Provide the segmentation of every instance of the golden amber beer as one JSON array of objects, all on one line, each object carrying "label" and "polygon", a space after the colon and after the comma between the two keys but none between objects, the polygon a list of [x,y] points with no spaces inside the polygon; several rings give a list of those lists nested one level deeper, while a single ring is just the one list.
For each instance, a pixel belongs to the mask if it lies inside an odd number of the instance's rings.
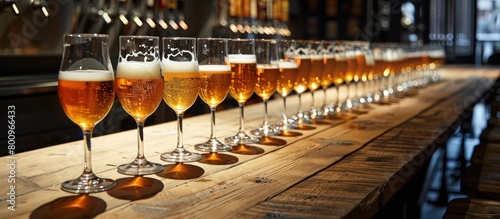
[{"label": "golden amber beer", "polygon": [[201,80],[201,86],[199,95],[202,100],[211,107],[215,107],[221,103],[226,97],[228,93],[231,82],[231,67],[228,65],[199,65]]},{"label": "golden amber beer", "polygon": [[278,81],[279,71],[279,67],[278,65],[266,64],[262,64],[257,65],[257,81],[255,85],[255,93],[261,97],[261,98],[266,100],[270,98],[275,92],[277,87]]},{"label": "golden amber beer", "polygon": [[155,111],[162,99],[164,87],[163,86],[164,82],[161,76],[160,63],[156,62],[152,63],[142,62],[128,62],[127,61],[118,63],[115,83],[117,96],[124,110],[134,118],[139,121],[143,121]]},{"label": "golden amber beer", "polygon": [[295,84],[294,89],[296,92],[301,94],[307,90],[308,83],[310,71],[311,71],[311,60],[309,56],[298,56],[300,57],[295,57],[294,59],[298,66],[298,73],[297,75]]},{"label": "golden amber beer", "polygon": [[326,54],[328,55],[324,55],[324,62],[323,73],[321,79],[321,87],[325,89],[329,87],[333,82],[334,77],[335,65],[335,56],[332,54]]},{"label": "golden amber beer", "polygon": [[347,60],[346,58],[341,56],[337,56],[335,60],[335,68],[333,76],[333,83],[337,86],[339,86],[344,83],[345,74],[347,69]]},{"label": "golden amber beer", "polygon": [[60,71],[58,81],[58,91],[61,104],[66,114],[73,122],[77,124],[85,131],[91,131],[92,128],[107,115],[110,110],[115,98],[114,81],[114,77],[112,71],[88,70],[84,70],[80,71]]},{"label": "golden amber beer", "polygon": [[358,81],[364,76],[366,77],[366,58],[364,54],[360,54],[356,55],[356,69],[353,80],[357,82]]},{"label": "golden amber beer", "polygon": [[321,79],[323,72],[323,68],[324,64],[323,55],[311,55],[311,68],[309,76],[308,85],[308,89],[312,92],[316,90],[320,87],[321,83]]},{"label": "golden amber beer", "polygon": [[297,63],[293,62],[294,61],[290,62],[281,61],[279,64],[279,70],[280,72],[278,80],[277,89],[278,93],[283,96],[288,96],[292,91],[294,87],[296,75],[298,74],[298,67]]},{"label": "golden amber beer", "polygon": [[239,54],[237,55],[228,55],[229,60],[231,67],[231,84],[229,90],[230,95],[240,103],[244,103],[251,97],[254,92],[255,85],[257,80],[256,59],[255,55]]},{"label": "golden amber beer", "polygon": [[163,67],[164,89],[164,93],[163,98],[166,103],[171,108],[178,114],[182,113],[193,105],[199,93],[201,85],[201,79],[197,62],[177,62],[166,60],[162,60]]}]

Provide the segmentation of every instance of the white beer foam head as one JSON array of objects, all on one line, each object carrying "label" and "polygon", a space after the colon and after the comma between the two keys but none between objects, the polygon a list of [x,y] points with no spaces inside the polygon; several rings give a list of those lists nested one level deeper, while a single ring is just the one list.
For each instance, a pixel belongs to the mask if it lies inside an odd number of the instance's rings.
[{"label": "white beer foam head", "polygon": [[335,59],[335,54],[324,54],[324,56],[322,57],[329,59]]},{"label": "white beer foam head", "polygon": [[88,82],[97,81],[110,81],[114,80],[114,76],[112,71],[98,70],[81,70],[77,71],[60,71],[58,77],[59,80],[76,81]]},{"label": "white beer foam head", "polygon": [[257,68],[264,69],[279,69],[279,65],[275,64],[259,64],[258,63]]},{"label": "white beer foam head", "polygon": [[224,72],[231,71],[231,66],[227,65],[199,65],[199,70],[205,72]]},{"label": "white beer foam head", "polygon": [[311,54],[310,56],[311,60],[323,60],[323,55],[321,54]]},{"label": "white beer foam head", "polygon": [[127,61],[123,61],[118,63],[116,76],[117,78],[132,79],[154,79],[161,78],[161,71],[159,62],[143,62]]},{"label": "white beer foam head", "polygon": [[256,56],[252,54],[229,54],[228,57],[229,62],[232,63],[249,64],[256,63]]},{"label": "white beer foam head", "polygon": [[166,60],[162,60],[162,69],[163,73],[199,73],[199,69],[198,62],[196,61],[181,62]]},{"label": "white beer foam head", "polygon": [[293,69],[298,68],[298,66],[296,62],[287,62],[281,61],[283,62],[279,62],[279,67],[283,69]]}]

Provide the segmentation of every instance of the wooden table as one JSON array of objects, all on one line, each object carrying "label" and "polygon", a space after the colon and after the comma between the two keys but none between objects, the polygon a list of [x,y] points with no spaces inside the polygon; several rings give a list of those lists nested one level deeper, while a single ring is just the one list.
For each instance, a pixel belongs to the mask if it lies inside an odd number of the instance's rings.
[{"label": "wooden table", "polygon": [[[499,74],[499,70],[485,67],[477,68],[470,66],[447,66],[441,70],[442,82],[419,89],[411,95],[397,99],[387,104],[376,104],[349,115],[357,117],[352,119],[329,119],[313,125],[317,129],[309,130],[294,130],[303,135],[292,137],[277,137],[284,145],[278,146],[254,144],[263,153],[255,155],[225,153],[238,162],[227,165],[212,165],[198,162],[174,168],[193,168],[202,176],[182,180],[165,178],[166,173],[144,177],[129,177],[116,172],[117,165],[132,161],[136,154],[136,131],[132,130],[93,138],[93,171],[99,176],[117,180],[120,184],[112,191],[93,194],[89,196],[72,194],[61,191],[60,182],[77,177],[83,169],[83,147],[81,141],[62,144],[0,158],[0,185],[1,217],[38,218],[47,217],[51,218],[99,214],[97,218],[260,218],[268,217],[301,218],[371,217],[428,161],[435,150],[450,136],[460,120],[460,116],[490,89]],[[176,139],[176,122],[170,122],[145,128],[146,155],[149,160],[166,164],[158,158],[161,153],[173,150]],[[209,114],[184,119],[185,143],[191,145],[206,141],[209,135]],[[238,126],[238,108],[217,112],[217,133],[220,139],[236,133]],[[254,104],[245,108],[247,130],[260,126],[262,121],[263,104]],[[270,118],[277,119],[280,114],[282,101],[278,99],[269,102]],[[15,186],[15,212],[9,209],[9,186]],[[297,109],[297,96],[291,96],[288,100],[290,114]],[[15,183],[7,180],[12,173],[8,164],[15,162]],[[303,94],[304,110],[310,103],[310,94]],[[317,92],[317,102],[322,99],[322,92]],[[330,89],[329,98],[333,99],[334,90]],[[193,146],[187,146],[188,150],[194,151]],[[346,92],[342,86],[341,95]]]}]

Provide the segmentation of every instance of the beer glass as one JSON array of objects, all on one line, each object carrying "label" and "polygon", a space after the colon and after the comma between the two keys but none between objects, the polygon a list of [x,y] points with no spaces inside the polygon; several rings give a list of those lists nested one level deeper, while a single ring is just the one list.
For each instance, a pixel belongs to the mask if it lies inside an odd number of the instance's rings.
[{"label": "beer glass", "polygon": [[258,142],[258,139],[250,136],[245,133],[244,126],[244,103],[252,96],[257,78],[255,47],[255,41],[252,39],[228,39],[228,59],[231,66],[231,84],[229,90],[230,95],[238,102],[240,113],[240,121],[239,130],[236,135],[225,138],[225,142],[233,144],[249,144]]},{"label": "beer glass", "polygon": [[196,38],[180,37],[163,37],[163,54],[161,63],[164,81],[164,91],[163,98],[167,105],[174,110],[177,115],[177,147],[171,152],[162,153],[160,157],[163,161],[179,163],[191,162],[199,160],[203,157],[199,154],[190,152],[184,148],[183,139],[183,116],[185,111],[193,105],[198,96],[201,85],[201,80],[198,63],[196,55]]},{"label": "beer glass", "polygon": [[279,130],[269,125],[268,120],[268,113],[267,102],[271,96],[275,93],[278,84],[279,68],[278,45],[276,40],[258,39],[260,40],[255,40],[255,51],[257,66],[257,80],[255,86],[255,93],[262,98],[264,105],[264,120],[262,126],[255,130],[250,131],[252,134],[262,136],[273,136],[281,134]]},{"label": "beer glass", "polygon": [[103,119],[109,112],[113,104],[115,96],[114,83],[114,76],[109,55],[108,40],[108,35],[92,34],[64,34],[63,54],[58,79],[58,93],[60,102],[65,113],[68,117],[82,129],[84,146],[84,169],[82,174],[76,179],[63,182],[61,186],[62,190],[73,193],[91,193],[109,190],[115,186],[115,181],[111,179],[101,178],[95,175],[92,170],[91,157],[91,143],[92,131],[95,125]]},{"label": "beer glass", "polygon": [[201,86],[199,96],[210,108],[211,114],[211,132],[209,140],[206,142],[195,145],[195,148],[200,151],[217,152],[230,151],[232,147],[221,142],[217,139],[215,133],[216,123],[215,118],[216,108],[227,96],[231,82],[231,67],[227,60],[227,39],[217,38],[199,38],[197,41],[198,52],[197,53],[201,78]]},{"label": "beer glass", "polygon": [[334,104],[334,111],[336,112],[340,112],[342,108],[342,104],[340,101],[340,87],[344,82],[344,80],[347,68],[347,60],[345,52],[345,47],[343,42],[341,41],[335,41],[333,51],[335,59],[335,66],[333,76],[333,83],[335,86],[336,92],[336,96]]},{"label": "beer glass", "polygon": [[287,109],[286,98],[293,90],[295,82],[295,79],[298,73],[298,67],[297,63],[292,58],[288,58],[291,56],[291,50],[290,49],[294,41],[290,40],[282,40],[278,42],[278,55],[280,59],[279,62],[279,69],[280,73],[278,79],[277,88],[277,92],[282,96],[283,102],[283,107],[281,119],[278,123],[273,126],[280,130],[287,130],[294,129],[295,123],[294,125],[294,120],[290,119],[287,115]]},{"label": "beer glass", "polygon": [[320,115],[324,117],[335,112],[332,104],[328,104],[328,99],[327,90],[329,86],[333,83],[335,67],[335,55],[334,51],[335,41],[323,41],[323,57],[324,61],[323,72],[321,78],[321,87],[323,91],[324,95],[321,111],[319,111]]},{"label": "beer glass", "polygon": [[307,90],[308,86],[309,76],[311,69],[311,60],[310,53],[311,45],[310,41],[306,40],[296,40],[292,48],[293,49],[291,57],[294,59],[298,66],[298,73],[296,77],[295,85],[294,86],[294,90],[297,94],[298,100],[298,110],[297,114],[293,117],[296,121],[298,125],[308,123],[312,123],[312,120],[303,112],[302,107],[301,94]]},{"label": "beer glass", "polygon": [[354,80],[354,78],[356,73],[357,63],[355,45],[353,42],[344,42],[346,59],[347,59],[347,68],[344,77],[344,81],[346,85],[347,92],[347,96],[343,104],[344,110],[350,110],[354,108],[354,102],[352,98],[351,97],[351,85]]},{"label": "beer glass", "polygon": [[323,117],[323,115],[315,106],[315,99],[314,94],[317,89],[321,86],[323,72],[324,70],[324,53],[323,41],[315,41],[317,40],[311,42],[310,56],[311,58],[311,67],[307,86],[311,94],[311,105],[308,114],[311,120],[315,119],[319,119]]},{"label": "beer glass", "polygon": [[120,173],[128,175],[140,175],[153,174],[162,171],[163,167],[161,164],[149,162],[145,157],[144,150],[144,134],[143,132],[145,121],[157,108],[161,101],[163,96],[163,79],[161,75],[159,51],[159,37],[147,36],[119,36],[119,42],[120,50],[117,68],[115,84],[117,96],[123,108],[129,115],[133,117],[137,125],[137,134],[138,152],[134,161],[130,163],[119,165],[117,171]]}]

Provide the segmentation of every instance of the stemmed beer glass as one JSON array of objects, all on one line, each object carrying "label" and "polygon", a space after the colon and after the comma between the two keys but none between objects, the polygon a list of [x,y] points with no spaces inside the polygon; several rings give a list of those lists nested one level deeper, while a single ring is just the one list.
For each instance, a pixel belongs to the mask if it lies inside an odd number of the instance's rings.
[{"label": "stemmed beer glass", "polygon": [[231,82],[231,67],[228,62],[227,57],[227,39],[217,38],[199,38],[197,41],[199,67],[202,80],[201,81],[200,98],[210,107],[211,115],[211,134],[209,139],[207,142],[195,145],[195,148],[200,151],[217,152],[230,151],[232,147],[221,142],[216,138],[215,131],[216,126],[215,117],[216,108],[227,96]]},{"label": "stemmed beer glass", "polygon": [[240,124],[238,133],[236,135],[225,138],[225,141],[232,144],[249,144],[258,142],[258,139],[247,135],[244,130],[244,103],[252,96],[257,78],[255,47],[255,40],[251,39],[228,39],[228,59],[231,66],[231,83],[229,91],[230,94],[238,103],[240,111]]},{"label": "stemmed beer glass", "polygon": [[161,172],[163,168],[161,164],[149,162],[145,157],[144,152],[144,135],[143,131],[145,120],[149,116],[156,110],[162,99],[163,95],[163,79],[161,75],[159,51],[159,37],[147,36],[120,36],[119,40],[120,48],[120,52],[115,82],[117,96],[122,106],[126,112],[134,118],[137,124],[137,133],[138,151],[136,159],[132,162],[118,166],[118,172],[123,174],[132,175],[143,175]]},{"label": "stemmed beer glass", "polygon": [[292,119],[288,118],[287,114],[287,109],[286,98],[293,90],[295,82],[295,79],[298,73],[298,66],[296,62],[289,56],[293,57],[290,50],[288,50],[294,41],[288,40],[282,40],[278,42],[278,55],[280,58],[279,62],[279,66],[280,74],[278,78],[277,91],[282,97],[283,101],[283,108],[282,115],[281,119],[279,123],[274,125],[278,130],[288,130],[293,129],[296,125]]},{"label": "stemmed beer glass", "polygon": [[198,96],[201,85],[201,81],[196,53],[196,38],[182,37],[163,37],[163,48],[162,67],[164,82],[164,93],[163,98],[167,105],[174,110],[177,115],[177,146],[174,151],[161,154],[161,160],[169,162],[183,163],[196,161],[202,158],[200,154],[187,151],[184,147],[183,140],[183,115],[185,111],[193,105]]},{"label": "stemmed beer glass", "polygon": [[91,161],[91,139],[94,126],[104,118],[109,112],[113,104],[115,96],[114,83],[114,76],[109,55],[108,40],[108,35],[98,34],[66,34],[64,37],[63,53],[62,60],[58,77],[58,90],[60,102],[65,113],[68,117],[82,129],[83,135],[85,160],[83,173],[77,179],[66,181],[61,185],[61,189],[68,192],[77,193],[91,193],[109,190],[115,186],[115,181],[111,179],[100,178],[93,173]]},{"label": "stemmed beer glass", "polygon": [[264,120],[262,126],[257,129],[251,131],[252,134],[262,136],[273,136],[281,134],[280,130],[277,129],[269,125],[268,120],[268,111],[267,102],[269,99],[275,92],[278,84],[279,68],[278,45],[276,40],[261,39],[259,40],[255,40],[256,59],[257,65],[257,81],[255,85],[255,93],[262,98],[264,105]]},{"label": "stemmed beer glass", "polygon": [[307,89],[309,79],[309,75],[311,70],[311,60],[310,53],[311,45],[310,41],[304,40],[297,40],[290,46],[289,50],[291,50],[291,57],[294,59],[298,66],[298,75],[297,73],[294,89],[297,94],[298,100],[299,101],[298,106],[298,113],[294,116],[294,120],[300,125],[308,123],[312,123],[312,120],[302,110],[302,105],[301,94],[305,92]]}]

